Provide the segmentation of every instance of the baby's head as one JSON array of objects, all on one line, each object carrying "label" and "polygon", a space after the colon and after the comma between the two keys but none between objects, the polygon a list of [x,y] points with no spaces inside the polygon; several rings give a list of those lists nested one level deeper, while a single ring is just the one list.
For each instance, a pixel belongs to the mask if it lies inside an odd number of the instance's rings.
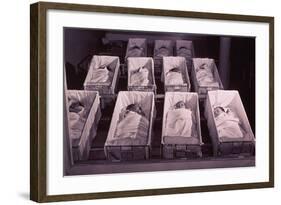
[{"label": "baby's head", "polygon": [[81,112],[84,108],[83,104],[79,101],[78,100],[70,99],[69,100],[69,112],[73,112],[77,113]]},{"label": "baby's head", "polygon": [[138,104],[131,104],[127,106],[126,109],[127,111],[131,111],[139,114],[143,116],[145,116],[145,115],[140,105]]},{"label": "baby's head", "polygon": [[221,114],[224,113],[225,113],[225,111],[223,107],[219,106],[218,106],[214,108],[214,116],[217,117]]},{"label": "baby's head", "polygon": [[184,102],[185,101],[179,101],[175,104],[174,108],[175,106],[175,109],[186,108],[186,106]]},{"label": "baby's head", "polygon": [[168,71],[171,72],[176,72],[181,73],[181,71],[179,67],[173,67],[173,68]]},{"label": "baby's head", "polygon": [[204,70],[208,69],[208,65],[205,63],[202,64],[195,70],[199,71],[200,70]]}]

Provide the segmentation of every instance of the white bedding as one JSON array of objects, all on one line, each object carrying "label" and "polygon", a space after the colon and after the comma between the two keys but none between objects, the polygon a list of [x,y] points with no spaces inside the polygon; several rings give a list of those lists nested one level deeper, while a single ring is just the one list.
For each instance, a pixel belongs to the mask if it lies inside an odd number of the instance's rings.
[{"label": "white bedding", "polygon": [[140,67],[139,70],[135,71],[131,73],[131,77],[130,79],[131,85],[135,86],[139,85],[140,86],[145,86],[149,84],[150,84],[149,79],[149,70],[145,67]]},{"label": "white bedding", "polygon": [[219,87],[219,82],[215,79],[213,67],[213,59],[203,58],[194,58],[193,60],[196,77],[197,80],[199,85],[201,86],[218,87]]},{"label": "white bedding", "polygon": [[[202,143],[201,140],[200,123],[199,119],[198,96],[196,93],[178,92],[166,92],[165,97],[163,118],[162,143],[167,144],[198,144]],[[179,102],[185,102],[185,107],[176,108],[175,105]]]},{"label": "white bedding", "polygon": [[[149,141],[151,125],[152,113],[154,109],[152,106],[154,106],[154,96],[153,92],[126,91],[120,91],[118,95],[113,114],[106,142],[105,141],[105,146],[116,145],[146,145]],[[138,114],[130,111],[127,116],[123,120],[123,114],[129,104],[137,104],[141,107],[143,112],[143,117]],[[121,139],[116,140],[118,136]],[[130,133],[132,134],[125,134]]]},{"label": "white bedding", "polygon": [[131,86],[145,86],[154,84],[154,78],[153,73],[154,75],[153,64],[153,59],[148,57],[132,57],[128,58],[128,81],[129,79],[128,85]]},{"label": "white bedding", "polygon": [[147,118],[135,112],[129,111],[124,118],[119,119],[118,121],[114,138],[108,141],[109,144],[114,145],[142,145],[146,144],[148,137],[149,122]]},{"label": "white bedding", "polygon": [[192,131],[191,132],[193,120],[192,119],[192,112],[190,109],[182,108],[178,108],[180,109],[175,109],[169,110],[166,117],[167,117],[166,125],[166,135],[169,136],[174,136],[191,137]]},{"label": "white bedding", "polygon": [[172,42],[171,40],[155,40],[154,57],[158,57],[171,56],[173,55],[173,51]]},{"label": "white bedding", "polygon": [[128,42],[126,56],[126,58],[131,57],[144,57],[146,54],[146,39],[140,38],[130,38]]},{"label": "white bedding", "polygon": [[[211,137],[218,140],[222,142],[233,141],[254,141],[254,136],[252,131],[245,111],[241,100],[238,91],[226,90],[218,90],[214,91],[209,91],[207,97],[205,109],[205,116],[207,120],[209,130]],[[215,114],[215,109],[220,106],[224,111],[219,115]]]},{"label": "white bedding", "polygon": [[[117,57],[107,56],[95,56],[97,55],[93,56],[91,63],[90,62],[89,73],[90,77],[87,80],[87,82],[96,83],[110,83],[112,80],[114,73],[117,61]],[[116,63],[113,62],[116,61]]]},{"label": "white bedding", "polygon": [[217,128],[219,137],[236,138],[243,138],[244,135],[240,126],[241,123],[238,117],[237,117],[230,111],[226,112],[224,112],[219,115],[220,116],[215,117],[215,121]]},{"label": "white bedding", "polygon": [[186,78],[187,73],[186,62],[184,58],[182,57],[163,57],[163,64],[165,79],[165,84],[168,85],[182,85],[186,83],[187,83],[188,80]]}]

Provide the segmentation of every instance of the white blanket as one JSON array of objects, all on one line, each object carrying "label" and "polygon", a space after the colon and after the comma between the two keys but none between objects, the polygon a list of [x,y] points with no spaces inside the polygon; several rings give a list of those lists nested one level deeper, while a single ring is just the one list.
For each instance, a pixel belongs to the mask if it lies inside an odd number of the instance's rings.
[{"label": "white blanket", "polygon": [[113,75],[113,73],[106,68],[108,67],[103,67],[105,68],[97,68],[93,70],[92,75],[91,82],[98,83],[103,83],[110,82],[111,78]]},{"label": "white blanket", "polygon": [[184,84],[182,73],[170,71],[167,73],[166,74],[166,84],[169,85],[180,85]]},{"label": "white blanket", "polygon": [[175,109],[168,111],[166,119],[166,136],[174,136],[191,137],[192,135],[192,112],[190,109],[182,108],[178,108],[180,109]]},{"label": "white blanket", "polygon": [[135,112],[129,111],[123,119],[120,119],[117,125],[115,133],[114,138],[109,141],[108,140],[108,144],[113,145],[145,145],[147,141],[148,137],[149,121],[143,116]]},{"label": "white blanket", "polygon": [[130,84],[134,86],[145,86],[149,84],[149,70],[147,68],[143,67],[141,67],[138,71],[134,71],[131,73]]},{"label": "white blanket", "polygon": [[242,130],[240,126],[240,120],[236,117],[234,116],[232,112],[227,112],[229,113],[221,113],[219,116],[215,117],[215,121],[218,132],[219,137],[234,138],[243,138],[243,134]]},{"label": "white blanket", "polygon": [[85,114],[85,109],[83,108],[80,112],[76,113],[77,112],[69,112],[69,119],[70,137],[72,139],[79,139],[81,137],[84,125],[86,121]]}]

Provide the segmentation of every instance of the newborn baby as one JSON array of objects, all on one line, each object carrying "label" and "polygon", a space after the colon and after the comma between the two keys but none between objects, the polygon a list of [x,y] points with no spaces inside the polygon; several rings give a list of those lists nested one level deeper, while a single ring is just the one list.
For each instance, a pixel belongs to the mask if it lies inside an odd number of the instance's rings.
[{"label": "newborn baby", "polygon": [[200,86],[210,86],[219,87],[219,85],[215,78],[214,77],[212,70],[210,65],[207,65],[205,62],[195,69],[196,73],[196,77]]},{"label": "newborn baby", "polygon": [[158,57],[169,56],[169,49],[167,47],[163,46],[159,48],[155,51],[155,56]]},{"label": "newborn baby", "polygon": [[166,84],[169,85],[179,85],[184,84],[183,76],[180,68],[179,67],[175,67],[171,69],[166,73]]},{"label": "newborn baby", "polygon": [[111,79],[113,75],[113,73],[109,66],[101,65],[103,66],[98,67],[93,69],[92,75],[91,82],[98,83],[103,83],[110,82]]},{"label": "newborn baby", "polygon": [[70,98],[69,101],[69,120],[70,138],[73,139],[79,139],[82,133],[83,128],[86,121],[85,110],[83,104],[76,99]]},{"label": "newborn baby", "polygon": [[114,145],[144,145],[147,141],[149,125],[149,121],[145,115],[140,105],[135,103],[136,104],[131,104],[127,106],[124,110],[121,111],[117,125],[114,137],[109,143],[109,144]]},{"label": "newborn baby", "polygon": [[218,132],[219,137],[234,138],[243,138],[243,129],[242,129],[240,120],[235,116],[233,112],[228,109],[227,109],[219,106],[214,108],[214,112],[215,122]]},{"label": "newborn baby", "polygon": [[187,58],[191,58],[192,56],[191,50],[185,47],[180,47],[177,51],[177,55],[180,56]]},{"label": "newborn baby", "polygon": [[140,47],[135,45],[135,46],[130,47],[127,54],[127,57],[139,57],[144,56],[144,48]]},{"label": "newborn baby", "polygon": [[182,101],[178,101],[172,108],[172,109],[167,112],[166,119],[166,136],[177,136],[188,137],[192,137],[192,126],[194,118],[192,111],[186,107],[185,103]]},{"label": "newborn baby", "polygon": [[135,71],[132,71],[131,74],[130,81],[131,85],[140,86],[145,86],[149,84],[150,83],[149,80],[148,75],[149,77],[149,70],[145,67],[141,67]]}]

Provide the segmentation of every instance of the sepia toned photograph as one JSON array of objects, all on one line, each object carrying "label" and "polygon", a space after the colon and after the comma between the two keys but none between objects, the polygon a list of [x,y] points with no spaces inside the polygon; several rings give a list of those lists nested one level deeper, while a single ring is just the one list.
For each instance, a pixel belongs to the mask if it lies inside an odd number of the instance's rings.
[{"label": "sepia toned photograph", "polygon": [[69,159],[75,164],[75,169],[70,170],[64,169],[64,175],[100,174],[178,170],[240,167],[255,167],[255,37],[227,36],[186,33],[109,30],[64,27],[63,34],[65,92],[64,93],[64,132],[67,137],[64,141],[64,160]]}]

